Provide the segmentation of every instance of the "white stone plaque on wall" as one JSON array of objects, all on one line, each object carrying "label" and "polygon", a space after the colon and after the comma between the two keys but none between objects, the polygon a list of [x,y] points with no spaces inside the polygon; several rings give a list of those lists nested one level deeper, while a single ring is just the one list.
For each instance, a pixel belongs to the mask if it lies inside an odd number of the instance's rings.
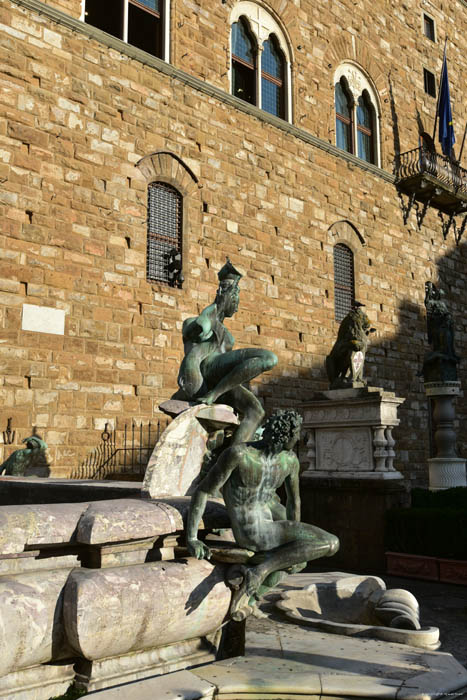
[{"label": "white stone plaque on wall", "polygon": [[65,312],[64,310],[47,307],[28,304],[23,304],[22,321],[22,330],[54,334],[60,335],[64,335],[65,321]]}]

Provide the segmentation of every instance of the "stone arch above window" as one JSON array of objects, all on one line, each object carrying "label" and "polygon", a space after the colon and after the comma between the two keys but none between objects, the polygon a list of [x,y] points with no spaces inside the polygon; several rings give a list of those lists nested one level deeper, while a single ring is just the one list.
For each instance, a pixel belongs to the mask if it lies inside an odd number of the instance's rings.
[{"label": "stone arch above window", "polygon": [[[334,74],[336,125],[336,145],[364,160],[379,166],[381,161],[380,154],[380,116],[381,112],[378,94],[370,79],[359,66],[352,62],[346,61],[339,65]],[[348,114],[343,116],[342,109],[346,102]]]},{"label": "stone arch above window", "polygon": [[[247,0],[242,0],[234,5],[230,14],[231,38],[231,63],[230,72],[231,92],[238,97],[290,122],[292,117],[291,80],[291,69],[292,57],[291,44],[284,29],[277,18],[261,4]],[[254,51],[254,55],[245,60],[240,51],[243,45],[240,41],[241,38],[249,44],[248,49]]]},{"label": "stone arch above window", "polygon": [[351,222],[343,220],[333,224],[328,230],[329,249],[332,253],[332,259],[328,260],[333,272],[335,321],[340,322],[350,310],[358,292],[359,273],[361,264],[360,250],[367,244],[364,237]]},{"label": "stone arch above window", "polygon": [[192,170],[180,157],[173,153],[166,151],[156,151],[141,158],[136,164],[137,167],[148,182],[157,181],[163,181],[173,186],[185,196],[190,194],[201,186],[197,177]]},{"label": "stone arch above window", "polygon": [[346,220],[341,220],[331,225],[328,230],[329,242],[333,245],[340,242],[345,243],[353,250],[354,255],[358,255],[360,248],[366,246],[366,240],[354,224]]},{"label": "stone arch above window", "polygon": [[199,180],[191,169],[179,156],[167,151],[158,151],[145,156],[135,164],[148,183],[147,200],[146,278],[148,282],[161,284],[181,288],[184,281],[183,271],[185,263],[189,195],[193,194],[200,186]]}]

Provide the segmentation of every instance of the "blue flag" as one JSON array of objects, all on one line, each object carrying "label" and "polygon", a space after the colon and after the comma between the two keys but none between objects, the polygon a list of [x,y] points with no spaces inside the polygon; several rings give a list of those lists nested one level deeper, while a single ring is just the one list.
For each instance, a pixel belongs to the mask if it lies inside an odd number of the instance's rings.
[{"label": "blue flag", "polygon": [[448,77],[446,54],[444,56],[440,86],[440,91],[438,111],[439,121],[439,139],[443,154],[450,157],[455,138],[453,126]]}]

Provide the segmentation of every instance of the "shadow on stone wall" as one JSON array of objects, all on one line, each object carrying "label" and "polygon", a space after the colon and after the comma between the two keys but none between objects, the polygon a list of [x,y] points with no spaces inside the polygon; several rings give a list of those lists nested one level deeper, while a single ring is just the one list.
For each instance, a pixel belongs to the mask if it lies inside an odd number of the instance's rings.
[{"label": "shadow on stone wall", "polygon": [[[404,298],[397,303],[395,312],[388,306],[388,324],[396,324],[398,329],[395,335],[382,337],[380,328],[370,344],[366,359],[365,372],[368,384],[381,387],[406,399],[399,411],[401,426],[393,432],[397,442],[396,467],[411,478],[418,485],[426,485],[428,477],[427,460],[430,454],[429,417],[428,404],[422,379],[418,375],[422,367],[424,354],[428,349],[424,300],[424,282],[431,279],[446,291],[446,301],[453,316],[455,331],[456,352],[462,358],[459,367],[459,380],[467,393],[467,326],[466,306],[467,292],[467,241],[457,246],[452,246],[447,254],[434,260],[435,268],[428,261],[425,279],[420,281],[417,299]],[[311,367],[289,371],[287,375],[281,373],[281,364],[257,386],[255,390],[262,402],[268,415],[278,408],[297,406],[314,393],[328,388],[323,359],[313,363]],[[457,444],[459,456],[467,457],[467,402],[465,396],[460,396],[456,404],[458,440]],[[384,303],[378,317],[384,318]],[[329,351],[334,343],[333,338],[328,341]]]}]

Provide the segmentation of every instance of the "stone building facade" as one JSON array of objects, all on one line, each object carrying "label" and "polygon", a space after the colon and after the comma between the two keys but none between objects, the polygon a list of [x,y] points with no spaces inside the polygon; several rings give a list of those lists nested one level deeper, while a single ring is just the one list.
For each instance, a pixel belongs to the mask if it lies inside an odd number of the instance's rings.
[{"label": "stone building facade", "polygon": [[[423,298],[425,280],[441,281],[455,320],[458,355],[466,356],[467,344],[465,244],[456,245],[452,226],[445,240],[438,213],[429,206],[419,227],[414,207],[404,222],[407,196],[398,194],[393,170],[399,154],[418,147],[420,131],[432,132],[437,100],[426,91],[426,71],[440,78],[444,39],[448,36],[449,75],[458,151],[467,114],[463,90],[467,80],[467,4],[462,0],[410,0],[397,6],[380,2],[276,0],[243,3],[247,16],[258,8],[277,26],[286,54],[286,109],[281,118],[232,94],[231,23],[239,3],[165,0],[165,61],[86,22],[84,0],[4,0],[0,8],[1,91],[0,96],[0,368],[0,431],[10,416],[18,439],[29,435],[33,425],[50,446],[54,476],[65,476],[97,444],[106,421],[119,429],[131,419],[145,422],[158,416],[158,404],[175,392],[177,371],[182,356],[181,327],[183,319],[200,311],[214,297],[218,271],[228,256],[243,273],[240,309],[229,323],[238,347],[259,346],[277,353],[279,365],[253,385],[269,412],[274,406],[295,405],[326,386],[324,360],[338,331],[334,311],[334,246],[343,242],[354,254],[355,297],[363,303],[376,330],[366,362],[369,381],[407,398],[400,412],[397,468],[415,483],[426,484],[429,451],[427,403],[418,373],[426,346]],[[180,287],[146,279],[148,185],[165,182],[180,194],[182,203],[181,244],[184,282]],[[336,147],[335,83],[343,74],[349,91],[368,90],[373,110],[374,163]],[[466,405],[458,401],[460,453],[467,455]],[[423,23],[432,20],[436,35],[428,37]],[[466,385],[465,367],[461,364],[460,379]]]}]

